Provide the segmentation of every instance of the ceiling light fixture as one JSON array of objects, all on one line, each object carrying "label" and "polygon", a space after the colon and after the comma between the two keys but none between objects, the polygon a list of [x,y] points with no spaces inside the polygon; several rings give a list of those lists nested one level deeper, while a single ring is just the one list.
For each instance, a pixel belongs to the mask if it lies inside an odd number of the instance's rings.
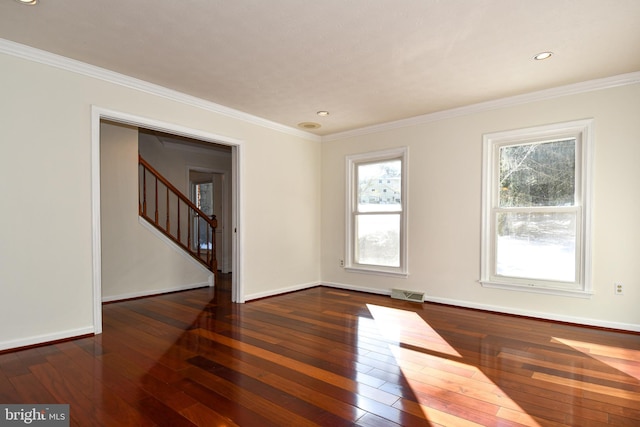
[{"label": "ceiling light fixture", "polygon": [[536,54],[533,58],[533,59],[538,61],[543,60],[550,58],[553,54],[552,52],[548,51],[544,52],[543,52]]},{"label": "ceiling light fixture", "polygon": [[321,127],[322,126],[318,123],[312,122],[302,122],[298,124],[299,127],[310,130],[313,129],[317,129]]},{"label": "ceiling light fixture", "polygon": [[38,2],[38,0],[15,0],[18,2],[25,5],[36,5]]},{"label": "ceiling light fixture", "polygon": [[327,111],[322,110],[317,112],[317,115],[320,116],[324,117],[329,115],[329,112]]}]

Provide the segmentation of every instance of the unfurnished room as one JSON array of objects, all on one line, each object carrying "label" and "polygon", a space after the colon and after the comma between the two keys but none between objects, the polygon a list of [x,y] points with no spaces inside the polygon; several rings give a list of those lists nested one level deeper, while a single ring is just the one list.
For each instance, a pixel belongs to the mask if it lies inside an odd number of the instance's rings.
[{"label": "unfurnished room", "polygon": [[640,1],[634,0],[216,0],[154,1],[0,0],[0,425],[107,426],[640,426]]}]

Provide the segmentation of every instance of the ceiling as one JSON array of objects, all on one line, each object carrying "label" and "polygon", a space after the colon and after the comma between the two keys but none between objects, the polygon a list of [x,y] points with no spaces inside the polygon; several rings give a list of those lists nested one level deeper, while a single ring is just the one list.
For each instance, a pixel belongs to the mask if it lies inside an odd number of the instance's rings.
[{"label": "ceiling", "polygon": [[[36,6],[25,6],[14,0],[0,0],[0,37],[153,83],[293,128],[302,122],[316,122],[322,126],[309,132],[326,135],[579,82],[640,71],[640,0],[213,0],[40,0]],[[532,56],[543,51],[552,51],[555,55],[544,61],[533,61]],[[322,109],[331,113],[324,118],[315,114]]]}]

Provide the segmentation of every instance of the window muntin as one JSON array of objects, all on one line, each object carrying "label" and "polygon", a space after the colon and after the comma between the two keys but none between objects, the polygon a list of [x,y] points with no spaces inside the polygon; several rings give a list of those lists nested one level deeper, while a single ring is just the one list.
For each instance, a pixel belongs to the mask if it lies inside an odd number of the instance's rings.
[{"label": "window muntin", "polygon": [[346,268],[353,270],[406,275],[406,149],[395,150],[357,155],[347,157],[348,195]]},{"label": "window muntin", "polygon": [[589,236],[590,230],[589,218],[591,121],[587,120],[521,130],[484,135],[483,241],[481,282],[486,286],[564,294],[590,294],[589,258],[590,254]]}]

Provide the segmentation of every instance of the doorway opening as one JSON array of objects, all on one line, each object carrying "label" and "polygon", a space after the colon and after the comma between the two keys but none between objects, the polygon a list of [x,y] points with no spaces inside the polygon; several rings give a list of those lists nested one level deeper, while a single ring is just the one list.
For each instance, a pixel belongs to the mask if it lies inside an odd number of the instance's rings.
[{"label": "doorway opening", "polygon": [[240,234],[241,200],[240,192],[241,186],[240,166],[242,155],[242,141],[173,124],[150,119],[116,111],[99,108],[94,106],[92,110],[92,221],[92,231],[93,239],[92,246],[93,272],[92,276],[93,290],[93,312],[94,334],[102,333],[102,271],[101,256],[102,252],[101,239],[101,173],[100,168],[101,130],[101,122],[105,121],[118,123],[140,129],[145,129],[173,136],[177,139],[187,139],[205,146],[223,146],[230,152],[230,169],[223,173],[213,170],[214,174],[218,173],[220,182],[226,180],[229,184],[225,211],[227,235],[231,237],[226,239],[223,245],[228,245],[225,270],[234,272],[231,276],[231,298],[232,302],[240,303],[244,302],[242,286],[242,271],[241,267],[242,253]]},{"label": "doorway opening", "polygon": [[[229,209],[230,205],[230,183],[226,172],[207,168],[189,166],[187,171],[189,184],[189,193],[191,201],[201,210],[210,217],[215,217],[218,223],[213,240],[215,244],[215,253],[219,271],[225,275],[232,272],[230,233],[231,229]],[[201,251],[210,251],[212,247],[200,247]],[[197,224],[194,224],[194,229],[197,229]],[[205,241],[202,235],[200,241]]]}]

